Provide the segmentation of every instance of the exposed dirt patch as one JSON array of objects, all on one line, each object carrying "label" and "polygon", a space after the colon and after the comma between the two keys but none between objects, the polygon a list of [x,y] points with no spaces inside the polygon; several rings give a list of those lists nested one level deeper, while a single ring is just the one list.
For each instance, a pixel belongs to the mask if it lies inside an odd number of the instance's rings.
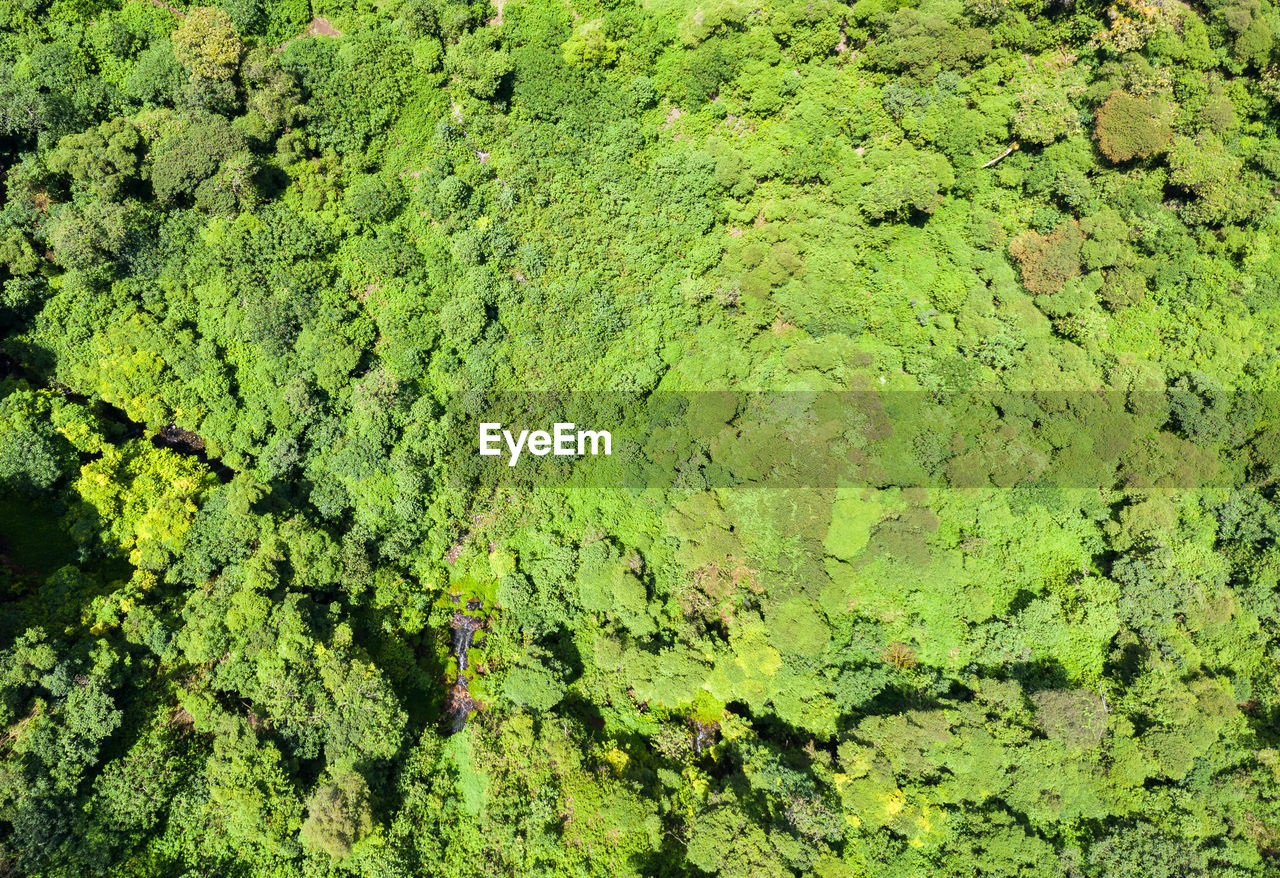
[{"label": "exposed dirt patch", "polygon": [[446,554],[445,561],[448,565],[453,566],[457,561],[465,547],[470,534],[468,533],[461,538],[452,545]]},{"label": "exposed dirt patch", "polygon": [[[306,30],[300,35],[287,40],[278,47],[277,51],[282,50],[299,39],[320,36],[332,37],[337,38],[343,35],[327,19],[317,16],[312,21]],[[152,0],[153,3],[159,0]]]},{"label": "exposed dirt patch", "polygon": [[745,119],[741,117],[731,114],[727,114],[724,120],[719,124],[719,128],[740,138],[755,131],[755,126]]},{"label": "exposed dirt patch", "polygon": [[312,22],[305,33],[306,36],[317,36],[340,37],[343,35],[326,19],[318,16],[313,18]]}]

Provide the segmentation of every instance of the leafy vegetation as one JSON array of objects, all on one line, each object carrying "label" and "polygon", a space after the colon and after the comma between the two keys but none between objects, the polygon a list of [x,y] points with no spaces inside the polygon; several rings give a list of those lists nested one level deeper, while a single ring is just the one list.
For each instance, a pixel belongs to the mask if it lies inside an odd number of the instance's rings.
[{"label": "leafy vegetation", "polygon": [[[1266,0],[1102,4],[988,0],[506,2],[230,0],[206,8],[140,0],[0,3],[0,864],[16,876],[556,876],[1269,876],[1280,865],[1280,397],[1279,12]],[[614,434],[609,458],[479,457],[480,421],[544,429],[560,419]]]}]

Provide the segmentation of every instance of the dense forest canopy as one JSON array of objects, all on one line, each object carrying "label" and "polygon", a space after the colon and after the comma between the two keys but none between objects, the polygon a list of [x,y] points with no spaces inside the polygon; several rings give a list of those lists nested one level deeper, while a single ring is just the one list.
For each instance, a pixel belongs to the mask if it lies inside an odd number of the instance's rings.
[{"label": "dense forest canopy", "polygon": [[[0,0],[0,874],[55,877],[552,876],[1242,878],[1280,871],[1280,133],[1280,10],[1269,0],[855,0],[225,0],[213,7],[133,0]],[[497,412],[616,431],[610,458],[506,462],[476,455],[476,425]]]}]

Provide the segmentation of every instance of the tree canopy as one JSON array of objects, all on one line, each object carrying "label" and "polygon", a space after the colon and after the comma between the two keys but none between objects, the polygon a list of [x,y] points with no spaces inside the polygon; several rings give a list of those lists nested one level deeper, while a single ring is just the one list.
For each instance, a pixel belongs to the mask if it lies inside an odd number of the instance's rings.
[{"label": "tree canopy", "polygon": [[[17,1],[0,5],[0,873],[36,877],[212,875],[248,878],[531,876],[1169,878],[1270,876],[1280,870],[1280,201],[1280,13],[1269,0],[1100,4],[1019,0],[651,0],[378,0],[230,0],[206,7],[143,0]],[[480,423],[611,431],[610,455],[480,456]]]}]

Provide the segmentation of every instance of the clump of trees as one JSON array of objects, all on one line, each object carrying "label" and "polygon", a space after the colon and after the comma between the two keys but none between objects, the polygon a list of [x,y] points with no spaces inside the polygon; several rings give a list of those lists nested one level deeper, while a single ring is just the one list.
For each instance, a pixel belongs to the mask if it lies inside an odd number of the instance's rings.
[{"label": "clump of trees", "polygon": [[[991,876],[1272,875],[1280,848],[1277,735],[1276,308],[1280,287],[1274,12],[1267,2],[1098,6],[994,2],[582,4],[224,2],[207,8],[104,0],[0,8],[0,861],[19,875],[441,875]],[[581,461],[526,455],[514,469],[475,454],[482,420],[612,429],[613,455]],[[461,669],[449,623],[482,607]]]}]

